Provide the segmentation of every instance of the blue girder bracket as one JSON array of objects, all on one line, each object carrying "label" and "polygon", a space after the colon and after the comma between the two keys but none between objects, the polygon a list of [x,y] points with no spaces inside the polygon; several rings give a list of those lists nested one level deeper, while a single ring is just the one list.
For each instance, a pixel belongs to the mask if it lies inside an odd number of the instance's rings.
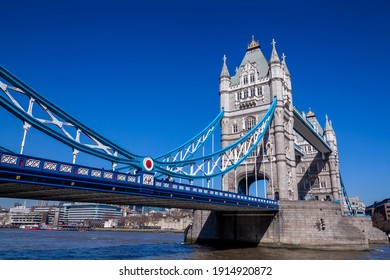
[{"label": "blue girder bracket", "polygon": [[275,97],[268,110],[259,122],[244,136],[234,143],[218,151],[208,155],[197,158],[189,159],[180,161],[170,162],[155,161],[155,170],[171,177],[176,177],[190,180],[199,179],[209,179],[218,176],[223,175],[239,166],[252,152],[257,146],[266,132],[272,120],[276,105],[276,99]]},{"label": "blue girder bracket", "polygon": [[[54,114],[68,124],[85,134],[88,138],[92,139],[101,146],[101,150],[92,148],[88,145],[82,143],[75,137],[69,137],[68,135],[60,133],[57,130],[53,129],[40,120],[34,117],[32,113],[22,108],[9,93],[6,85],[0,82],[1,89],[8,95],[8,99],[4,96],[0,95],[0,104],[10,112],[23,121],[59,141],[73,148],[112,162],[127,164],[139,168],[143,169],[143,161],[145,157],[133,154],[122,148],[83,124],[79,121],[45,98],[30,87],[7,70],[0,65],[0,77],[1,77],[16,88],[8,87],[14,90],[25,95],[30,99],[30,103],[37,102],[41,108],[48,111],[49,116]],[[106,152],[110,150],[113,152]]]}]

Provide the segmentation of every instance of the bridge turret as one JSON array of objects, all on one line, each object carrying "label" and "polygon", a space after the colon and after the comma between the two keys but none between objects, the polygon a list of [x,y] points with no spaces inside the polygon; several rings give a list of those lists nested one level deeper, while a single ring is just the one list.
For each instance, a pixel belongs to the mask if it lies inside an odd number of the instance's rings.
[{"label": "bridge turret", "polygon": [[294,178],[289,179],[292,170],[288,170],[287,165],[287,154],[289,157],[286,147],[289,149],[290,146],[285,132],[285,118],[289,119],[284,109],[283,82],[283,76],[282,65],[281,63],[275,47],[276,43],[274,39],[272,41],[272,54],[269,62],[270,72],[269,71],[271,96],[277,98],[277,103],[274,116],[273,128],[274,132],[275,150],[277,173],[277,181],[275,185],[275,197],[284,200],[293,199],[294,188],[288,184]]},{"label": "bridge turret", "polygon": [[326,116],[326,123],[324,133],[326,139],[329,143],[332,148],[333,152],[329,155],[328,161],[330,173],[331,188],[334,201],[335,200],[339,200],[341,196],[341,185],[340,181],[339,162],[337,148],[336,134],[332,126],[332,122],[328,119],[328,116]]},{"label": "bridge turret", "polygon": [[229,96],[230,80],[231,80],[229,72],[226,63],[227,58],[224,54],[223,61],[223,65],[221,73],[219,78],[220,84],[219,90],[220,94],[220,109],[224,108],[228,110],[230,109],[229,106]]},{"label": "bridge turret", "polygon": [[329,142],[331,146],[334,151],[337,150],[337,146],[336,135],[334,130],[332,126],[332,122],[329,119],[327,115],[326,116],[326,121],[324,133],[325,139]]},{"label": "bridge turret", "polygon": [[[273,199],[294,200],[298,199],[298,192],[296,174],[295,149],[294,140],[295,139],[291,83],[290,74],[283,56],[283,62],[279,57],[275,47],[275,40],[272,41],[272,54],[268,60],[264,55],[258,42],[252,35],[252,39],[248,46],[240,66],[236,68],[234,75],[230,76],[226,64],[226,57],[224,57],[222,69],[219,79],[220,104],[225,110],[225,114],[221,122],[221,142],[223,149],[241,138],[253,127],[256,122],[262,118],[269,109],[275,96],[277,100],[277,105],[275,109],[272,123],[263,144],[259,145],[247,159],[232,172],[225,174],[222,180],[222,189],[240,193],[250,193],[251,184],[258,181],[265,186],[265,192],[268,198]],[[257,188],[257,183],[251,187]]]},{"label": "bridge turret", "polygon": [[287,88],[287,89],[291,91],[292,87],[291,86],[291,76],[287,66],[285,58],[286,58],[285,54],[283,52],[282,57],[282,63],[283,79]]},{"label": "bridge turret", "polygon": [[[270,66],[270,79],[282,79],[283,77],[281,63],[278,55],[276,49],[275,44],[276,46],[276,42],[273,38],[272,43],[272,52],[269,64]],[[281,98],[280,98],[281,100],[283,99]]]},{"label": "bridge turret", "polygon": [[283,93],[282,91],[284,105],[285,109],[285,118],[284,122],[286,147],[286,152],[288,184],[288,191],[290,199],[297,200],[299,199],[298,195],[297,176],[296,171],[295,148],[295,142],[296,136],[294,130],[294,108],[293,104],[292,91],[291,76],[287,66],[285,54],[283,52],[282,57],[281,66],[283,78],[282,85],[283,83]]}]

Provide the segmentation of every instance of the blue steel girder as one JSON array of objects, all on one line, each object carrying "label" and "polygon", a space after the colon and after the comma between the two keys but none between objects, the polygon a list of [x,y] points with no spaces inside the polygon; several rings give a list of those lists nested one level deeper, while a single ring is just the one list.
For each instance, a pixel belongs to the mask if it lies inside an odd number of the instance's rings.
[{"label": "blue steel girder", "polygon": [[356,214],[354,212],[350,201],[345,187],[341,176],[340,174],[340,183],[342,191],[342,195],[343,195],[346,205],[350,214],[352,215]]},{"label": "blue steel girder", "polygon": [[51,200],[97,202],[124,205],[149,205],[153,206],[213,210],[246,210],[250,209],[269,212],[278,210],[278,202],[273,200],[201,187],[157,179],[151,172],[139,172],[135,174],[130,174],[90,167],[16,154],[0,152],[0,197]]},{"label": "blue steel girder", "polygon": [[241,163],[247,159],[260,142],[267,130],[272,120],[276,104],[276,99],[275,97],[266,113],[258,123],[244,136],[234,143],[220,150],[209,155],[197,158],[172,162],[155,161],[155,170],[161,173],[166,174],[172,177],[177,177],[190,180],[199,179],[208,179],[225,174],[230,171],[238,167]]},{"label": "blue steel girder", "polygon": [[170,162],[183,161],[194,157],[195,153],[201,148],[202,148],[211,135],[214,133],[216,125],[220,122],[224,114],[224,110],[222,110],[212,122],[208,126],[195,136],[188,141],[182,145],[161,156],[154,158],[155,161],[162,162]]},{"label": "blue steel girder", "polygon": [[[75,152],[82,151],[97,157],[116,163],[124,163],[139,168],[143,168],[143,161],[145,157],[133,154],[122,148],[117,145],[86,126],[35,91],[0,65],[0,77],[4,79],[9,85],[0,81],[0,89],[4,94],[0,96],[0,104],[6,109],[24,122],[24,126],[25,132],[32,126],[68,146],[74,149]],[[39,105],[38,109],[42,110],[47,114],[46,119],[35,117],[34,114],[36,108],[35,104]],[[18,101],[17,95],[21,95],[26,96],[29,100],[27,108],[23,108],[22,103]],[[87,140],[83,142],[84,137]]]},{"label": "blue steel girder", "polygon": [[[214,131],[216,126],[223,116],[223,111],[201,132],[186,143],[164,155],[153,159],[133,154],[115,144],[83,124],[46,99],[0,65],[0,77],[10,84],[0,83],[0,88],[4,94],[0,96],[0,104],[6,109],[24,122],[25,135],[31,125],[53,138],[71,147],[77,155],[78,151],[82,151],[92,155],[109,161],[138,169],[153,171],[172,177],[182,178],[191,180],[195,179],[210,178],[222,175],[234,169],[246,159],[256,147],[266,132],[272,119],[276,104],[275,98],[268,111],[258,123],[243,137],[229,146],[206,156],[195,157],[195,153],[199,150]],[[30,102],[24,108],[18,100],[19,95],[26,96]],[[46,118],[39,118],[35,116],[36,106],[45,113]],[[88,141],[81,141],[85,137]],[[72,133],[69,128],[73,129]],[[24,144],[23,139],[22,148]]]}]

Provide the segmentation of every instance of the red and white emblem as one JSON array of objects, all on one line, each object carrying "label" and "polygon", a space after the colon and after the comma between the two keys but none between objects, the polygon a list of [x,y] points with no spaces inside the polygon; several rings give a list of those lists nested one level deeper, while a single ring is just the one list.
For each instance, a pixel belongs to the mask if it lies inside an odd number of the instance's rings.
[{"label": "red and white emblem", "polygon": [[154,166],[154,162],[153,162],[152,158],[148,157],[145,157],[143,161],[143,166],[146,171],[150,171],[153,170]]}]

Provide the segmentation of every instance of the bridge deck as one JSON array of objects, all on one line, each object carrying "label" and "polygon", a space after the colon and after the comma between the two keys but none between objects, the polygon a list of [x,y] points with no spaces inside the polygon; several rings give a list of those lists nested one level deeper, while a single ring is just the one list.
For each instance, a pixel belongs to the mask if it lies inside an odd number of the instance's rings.
[{"label": "bridge deck", "polygon": [[273,214],[278,210],[278,202],[272,200],[232,193],[173,182],[155,179],[152,174],[143,172],[133,175],[76,165],[20,155],[5,153],[0,153],[1,157],[0,166],[0,197],[45,200],[104,203],[120,205],[132,205],[155,206],[171,208],[195,209],[225,211],[258,211]]}]

